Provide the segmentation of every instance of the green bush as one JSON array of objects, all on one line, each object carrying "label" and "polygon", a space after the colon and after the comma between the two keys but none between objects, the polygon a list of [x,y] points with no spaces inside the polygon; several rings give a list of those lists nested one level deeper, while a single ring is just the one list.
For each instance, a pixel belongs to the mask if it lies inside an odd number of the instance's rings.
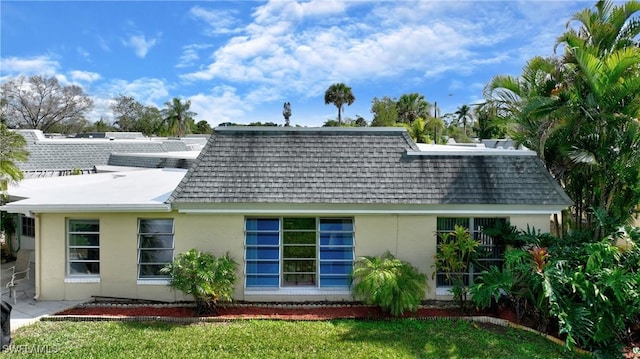
[{"label": "green bush", "polygon": [[207,252],[192,249],[179,255],[173,262],[166,265],[161,271],[171,276],[169,285],[173,290],[177,290],[187,295],[191,295],[195,298],[198,314],[209,314],[216,311],[216,307],[220,301],[227,302],[232,301],[236,278],[237,263],[227,254],[218,258]]},{"label": "green bush", "polygon": [[595,240],[584,232],[575,231],[564,238],[556,238],[552,242],[547,235],[538,235],[536,244],[510,250],[505,253],[505,262],[502,272],[495,268],[483,273],[475,285],[471,288],[472,298],[478,306],[485,307],[505,294],[516,307],[528,311],[529,317],[537,322],[537,328],[544,331],[551,320],[555,320],[561,334],[565,334],[568,347],[576,346],[590,350],[602,357],[619,357],[621,348],[634,327],[640,320],[640,229],[628,226],[619,228],[610,235],[600,240]]},{"label": "green bush", "polygon": [[352,288],[354,297],[371,305],[376,305],[395,316],[400,316],[406,311],[415,312],[423,299],[427,288],[426,275],[419,272],[417,268],[404,261],[395,258],[389,251],[379,257],[371,256],[362,257],[355,262],[352,276],[353,284]]},{"label": "green bush", "polygon": [[437,250],[434,258],[436,271],[432,274],[434,278],[438,271],[444,272],[447,278],[452,284],[452,290],[453,296],[462,310],[466,310],[468,287],[468,283],[465,283],[464,275],[468,272],[469,267],[477,258],[477,248],[481,245],[479,241],[473,239],[468,229],[462,226],[455,225],[453,232],[440,234],[441,238],[441,242],[437,245]]}]

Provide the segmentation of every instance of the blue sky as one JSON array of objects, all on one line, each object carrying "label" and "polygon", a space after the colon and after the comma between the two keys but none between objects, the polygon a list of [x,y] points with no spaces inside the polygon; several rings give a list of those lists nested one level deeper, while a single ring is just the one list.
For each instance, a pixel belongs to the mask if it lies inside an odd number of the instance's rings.
[{"label": "blue sky", "polygon": [[175,97],[190,101],[197,120],[206,120],[213,126],[223,122],[247,123],[256,121],[284,123],[281,107],[286,100],[292,104],[291,125],[320,126],[328,119],[336,119],[336,106],[324,104],[324,92],[332,83],[343,82],[352,87],[356,102],[345,108],[344,117],[372,119],[371,104],[374,97],[398,97],[404,93],[421,92],[430,103],[437,102],[442,114],[455,111],[460,105],[478,103],[482,98],[482,88],[494,76],[500,74],[519,75],[526,61],[537,55],[548,56],[554,53],[555,40],[563,32],[570,17],[579,10],[593,6],[596,1],[334,1],[330,0],[292,1],[21,1],[1,0],[0,5],[0,80],[21,75],[56,76],[62,84],[79,84],[94,101],[95,107],[89,120],[112,119],[109,102],[120,94],[133,97],[141,103],[164,108],[164,103]]}]

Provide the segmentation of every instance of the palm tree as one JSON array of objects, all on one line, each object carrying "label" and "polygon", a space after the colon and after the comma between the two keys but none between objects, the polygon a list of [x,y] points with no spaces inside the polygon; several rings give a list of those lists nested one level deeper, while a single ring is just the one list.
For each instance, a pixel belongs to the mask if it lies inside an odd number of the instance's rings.
[{"label": "palm tree", "polygon": [[348,86],[343,83],[334,83],[326,90],[324,99],[326,105],[333,104],[337,107],[338,111],[338,126],[342,126],[342,118],[341,120],[342,109],[344,104],[351,105],[355,100],[351,87]]},{"label": "palm tree", "polygon": [[473,118],[472,116],[471,109],[467,104],[460,106],[454,114],[457,115],[456,122],[458,123],[462,122],[464,134],[467,135],[467,122],[473,122]]},{"label": "palm tree", "polygon": [[189,100],[183,102],[178,98],[173,98],[172,101],[165,103],[166,108],[162,111],[167,125],[168,134],[183,138],[183,135],[190,132],[190,123],[194,121],[193,119],[197,114],[189,110],[191,103]]},{"label": "palm tree", "polygon": [[[613,2],[608,0],[598,0],[595,6],[595,10],[585,9],[575,14],[567,24],[567,28],[574,22],[581,24],[578,30],[570,28],[558,38],[557,44],[566,44],[567,49],[576,48],[590,48],[594,50],[596,56],[606,55],[624,48],[637,46],[636,40],[640,32],[640,24],[637,18],[634,18],[635,14],[640,11],[640,2],[633,0],[615,7]],[[567,55],[572,55],[570,50]]]},{"label": "palm tree", "polygon": [[414,121],[411,125],[403,123],[402,125],[406,128],[408,133],[413,140],[417,143],[426,143],[430,142],[428,134],[426,128],[424,120],[420,117]]},{"label": "palm tree", "polygon": [[23,136],[16,132],[10,131],[4,123],[0,123],[0,192],[4,192],[8,187],[9,182],[18,181],[24,178],[23,172],[17,167],[16,162],[26,162],[28,159],[29,153],[26,149],[27,143]]},{"label": "palm tree", "polygon": [[400,98],[397,103],[398,121],[404,123],[411,125],[418,117],[426,118],[429,114],[429,103],[425,100],[424,96],[417,93],[413,93],[409,94],[403,94]]}]

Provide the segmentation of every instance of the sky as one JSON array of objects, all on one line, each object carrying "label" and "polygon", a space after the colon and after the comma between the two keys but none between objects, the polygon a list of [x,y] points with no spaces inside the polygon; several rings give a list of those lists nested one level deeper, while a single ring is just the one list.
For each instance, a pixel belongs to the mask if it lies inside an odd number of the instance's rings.
[{"label": "sky", "polygon": [[[119,95],[131,96],[142,104],[163,108],[173,97],[190,101],[196,122],[206,120],[212,127],[224,122],[247,124],[260,121],[284,124],[282,113],[284,102],[291,102],[291,125],[315,127],[337,117],[336,106],[324,104],[324,92],[333,83],[344,83],[351,87],[356,100],[352,105],[344,107],[343,118],[363,117],[370,123],[372,99],[386,97],[398,99],[402,94],[419,93],[431,104],[437,103],[441,115],[454,112],[460,105],[481,103],[483,87],[496,75],[519,75],[526,62],[535,56],[553,56],[557,36],[564,32],[572,15],[585,8],[592,8],[596,1],[426,1],[309,0],[235,1],[32,1],[1,0],[0,5],[0,82],[12,77],[39,75],[57,78],[62,85],[77,84],[94,100],[94,109],[88,115],[89,121],[114,120],[109,105]],[[562,54],[561,46],[555,53]]]}]

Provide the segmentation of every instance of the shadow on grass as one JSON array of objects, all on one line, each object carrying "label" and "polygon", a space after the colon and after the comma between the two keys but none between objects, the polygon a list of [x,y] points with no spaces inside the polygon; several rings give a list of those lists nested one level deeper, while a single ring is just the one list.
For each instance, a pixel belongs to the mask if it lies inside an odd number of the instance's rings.
[{"label": "shadow on grass", "polygon": [[575,358],[574,354],[567,352],[562,348],[538,335],[522,331],[500,327],[493,328],[461,320],[404,320],[370,321],[355,321],[339,323],[335,325],[345,325],[349,328],[341,338],[342,341],[364,343],[386,349],[390,348],[397,353],[399,357],[437,358],[462,357],[498,357],[521,358]]}]

